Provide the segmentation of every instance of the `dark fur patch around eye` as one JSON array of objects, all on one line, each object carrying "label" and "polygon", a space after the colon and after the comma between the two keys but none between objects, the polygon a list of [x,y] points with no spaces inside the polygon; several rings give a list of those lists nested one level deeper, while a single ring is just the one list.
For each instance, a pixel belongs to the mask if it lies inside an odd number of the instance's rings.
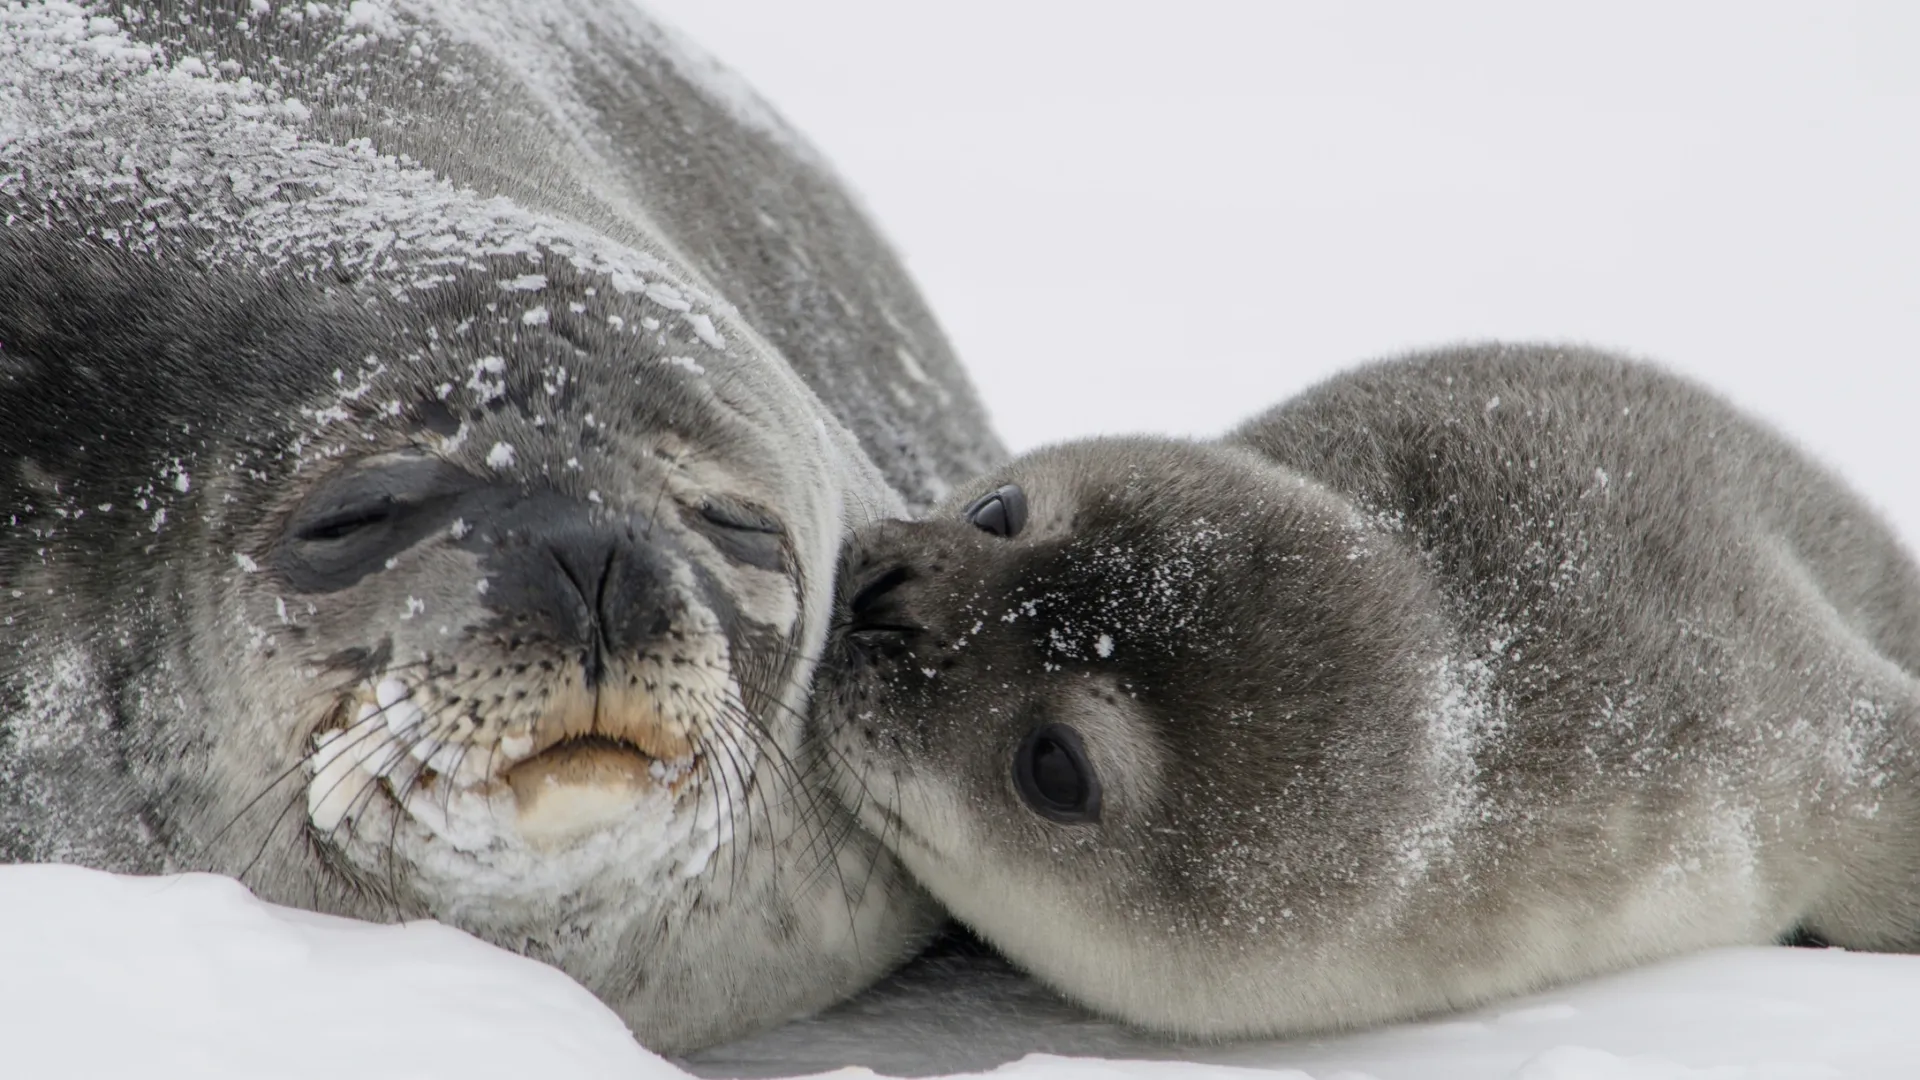
[{"label": "dark fur patch around eye", "polygon": [[380,459],[345,468],[323,479],[291,515],[269,558],[290,588],[303,593],[323,593],[341,590],[384,567],[386,561],[444,525],[445,513],[460,496],[480,486],[480,481],[455,465],[427,456],[407,455]]}]

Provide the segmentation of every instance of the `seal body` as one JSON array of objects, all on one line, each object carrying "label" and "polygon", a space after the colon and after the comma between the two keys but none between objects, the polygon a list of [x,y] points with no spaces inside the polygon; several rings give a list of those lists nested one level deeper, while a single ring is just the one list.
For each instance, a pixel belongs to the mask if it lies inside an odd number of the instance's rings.
[{"label": "seal body", "polygon": [[847,552],[839,636],[816,697],[841,796],[945,905],[1018,964],[1091,1009],[1166,1033],[1207,1037],[1278,1035],[1361,1025],[1452,1009],[1697,948],[1776,941],[1797,931],[1855,949],[1920,947],[1920,781],[1915,726],[1920,690],[1920,579],[1894,536],[1843,485],[1778,436],[1701,389],[1641,364],[1578,349],[1487,346],[1416,356],[1338,377],[1212,443],[1109,438],[1040,451],[992,473],[921,522],[887,522],[857,533]]},{"label": "seal body", "polygon": [[926,505],[999,453],[965,378],[895,260],[810,149],[731,78],[627,4],[424,1],[88,4],[33,0],[0,11],[0,859],[78,862],[121,871],[213,870],[238,876],[266,899],[370,919],[434,917],[564,968],[608,1001],[655,1050],[676,1051],[741,1033],[845,997],[912,950],[937,921],[931,904],[823,793],[799,722],[827,621],[836,554],[848,523]]}]

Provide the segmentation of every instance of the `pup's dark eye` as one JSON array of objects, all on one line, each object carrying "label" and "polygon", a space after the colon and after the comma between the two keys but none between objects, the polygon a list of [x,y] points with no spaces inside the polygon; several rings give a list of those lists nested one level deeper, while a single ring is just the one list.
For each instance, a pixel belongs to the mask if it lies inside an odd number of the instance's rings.
[{"label": "pup's dark eye", "polygon": [[1013,764],[1013,775],[1016,789],[1032,811],[1052,821],[1070,824],[1096,822],[1100,817],[1101,797],[1099,780],[1076,731],[1068,725],[1055,723],[1046,725],[1032,732],[1017,749]]},{"label": "pup's dark eye", "polygon": [[982,530],[1001,537],[1010,538],[1017,536],[1027,521],[1027,503],[1022,489],[1017,485],[1008,484],[970,503],[963,513],[965,520]]}]

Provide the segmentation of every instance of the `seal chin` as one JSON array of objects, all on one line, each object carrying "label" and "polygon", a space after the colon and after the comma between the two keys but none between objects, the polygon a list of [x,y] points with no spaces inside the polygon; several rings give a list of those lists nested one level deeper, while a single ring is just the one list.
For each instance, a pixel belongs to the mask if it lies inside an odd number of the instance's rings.
[{"label": "seal chin", "polygon": [[[482,823],[498,832],[493,841],[517,839],[537,849],[569,845],[632,816],[645,805],[661,800],[676,807],[703,765],[689,723],[667,716],[647,695],[613,687],[589,694],[571,680],[543,715],[493,732],[471,714],[436,720],[420,702],[432,695],[392,675],[369,681],[335,703],[329,725],[315,735],[307,806],[313,826],[328,836],[366,814],[375,800],[391,804],[459,848],[470,848]],[[484,820],[458,821],[462,810],[484,810]]]}]

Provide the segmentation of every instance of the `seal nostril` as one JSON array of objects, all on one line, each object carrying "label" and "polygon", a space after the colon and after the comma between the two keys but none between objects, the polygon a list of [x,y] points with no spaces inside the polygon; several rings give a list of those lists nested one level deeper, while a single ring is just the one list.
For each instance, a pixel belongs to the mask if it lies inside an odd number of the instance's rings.
[{"label": "seal nostril", "polygon": [[865,614],[884,597],[912,578],[913,574],[909,567],[897,566],[871,580],[861,587],[850,600],[848,607],[850,614],[857,617]]},{"label": "seal nostril", "polygon": [[896,598],[889,602],[901,585],[917,576],[909,566],[900,565],[887,570],[867,580],[849,601],[845,640],[854,650],[856,655],[864,655],[864,645],[888,642],[897,644],[906,636],[919,633],[923,628],[916,624]]},{"label": "seal nostril", "polygon": [[569,603],[577,631],[586,641],[580,652],[580,663],[585,684],[590,688],[598,684],[604,662],[606,635],[601,606],[605,593],[608,560],[581,560],[575,551],[575,561],[582,568],[599,562],[599,573],[590,579],[579,571],[561,547],[548,545],[548,553],[574,594]]},{"label": "seal nostril", "polygon": [[544,496],[521,505],[499,524],[521,542],[487,551],[489,588],[485,602],[494,615],[494,625],[518,638],[548,642],[564,651],[562,665],[571,669],[577,659],[589,689],[617,676],[623,664],[633,660],[649,641],[672,632],[675,621],[669,570],[674,552],[664,543],[634,543],[627,538],[638,522],[606,521],[575,501],[556,496]]}]

